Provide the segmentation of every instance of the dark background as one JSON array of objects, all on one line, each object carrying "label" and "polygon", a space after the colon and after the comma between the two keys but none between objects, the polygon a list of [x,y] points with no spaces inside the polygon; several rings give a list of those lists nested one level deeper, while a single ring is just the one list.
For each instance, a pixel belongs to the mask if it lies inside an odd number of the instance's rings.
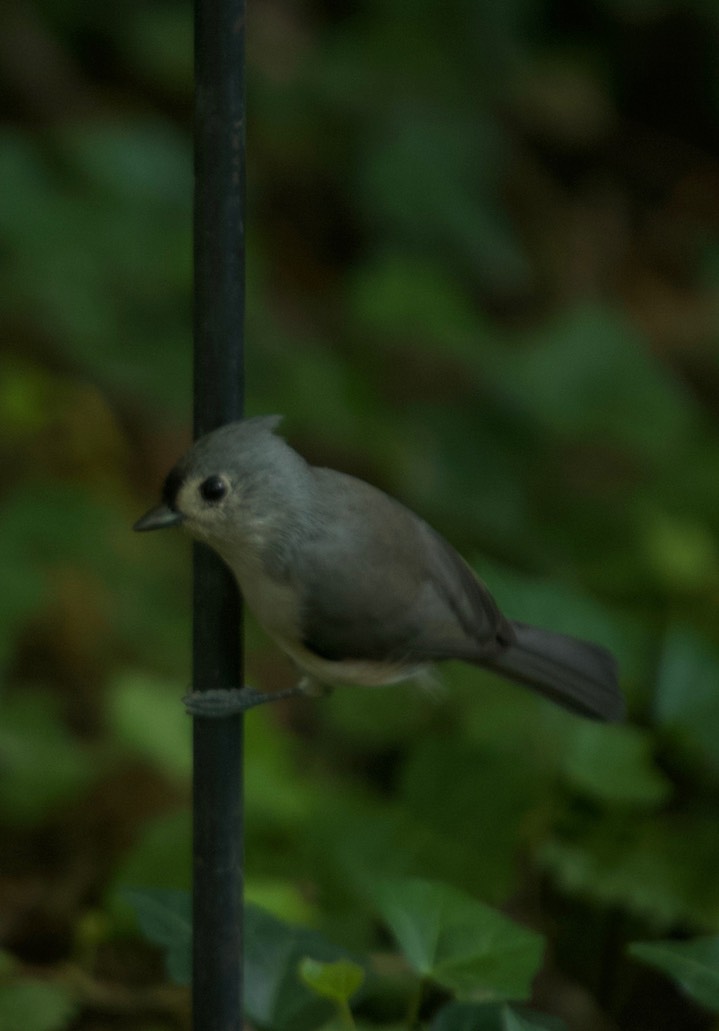
[{"label": "dark background", "polygon": [[[548,935],[550,946],[534,1001],[576,1031],[710,1029],[713,1019],[657,974],[627,958],[627,942],[719,931],[719,475],[719,13],[707,0],[320,2],[249,0],[247,411],[286,413],[283,430],[307,457],[364,476],[406,501],[448,537],[481,573],[509,615],[602,641],[619,655],[632,721],[620,728],[592,726],[473,669],[447,668],[437,697],[407,686],[266,708],[247,717],[247,894],[284,917],[319,926],[348,948],[385,948],[360,897],[364,883],[389,872],[442,878]],[[0,658],[3,682],[0,757],[0,973],[22,977],[39,1030],[183,1027],[185,995],[165,985],[161,957],[139,938],[120,894],[124,885],[187,887],[189,723],[179,702],[189,679],[189,546],[181,534],[134,536],[130,524],[154,501],[163,475],[188,443],[191,402],[191,10],[185,2],[5,1],[0,16],[0,462]],[[294,672],[248,622],[249,680],[263,689],[290,685]]]}]

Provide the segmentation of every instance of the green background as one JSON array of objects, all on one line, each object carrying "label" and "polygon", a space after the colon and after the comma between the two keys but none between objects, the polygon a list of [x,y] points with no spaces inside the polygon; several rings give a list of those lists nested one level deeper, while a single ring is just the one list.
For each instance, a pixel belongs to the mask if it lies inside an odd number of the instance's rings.
[{"label": "green background", "polygon": [[[508,615],[601,641],[617,653],[631,716],[628,725],[590,725],[473,668],[447,667],[434,694],[404,685],[382,691],[340,690],[331,699],[278,705],[247,717],[247,888],[250,899],[322,931],[347,949],[388,949],[363,898],[381,876],[440,878],[545,935],[550,943],[533,1001],[575,1031],[704,1029],[716,1019],[627,953],[627,943],[719,933],[719,349],[719,13],[707,0],[505,0],[248,1],[248,413],[284,412],[283,432],[309,459],[361,475],[404,500],[450,539],[487,581]],[[6,952],[8,986],[29,985],[34,1030],[183,1027],[184,993],[165,985],[161,955],[140,938],[120,888],[188,887],[189,722],[179,704],[189,677],[189,546],[182,534],[133,536],[129,526],[155,499],[164,474],[188,443],[191,400],[191,9],[186,3],[125,0],[115,5],[7,0],[0,16],[0,469],[0,672],[0,945]],[[291,685],[293,670],[248,619],[248,680],[264,690]],[[368,1005],[367,1022],[388,1027],[393,1017]]]}]

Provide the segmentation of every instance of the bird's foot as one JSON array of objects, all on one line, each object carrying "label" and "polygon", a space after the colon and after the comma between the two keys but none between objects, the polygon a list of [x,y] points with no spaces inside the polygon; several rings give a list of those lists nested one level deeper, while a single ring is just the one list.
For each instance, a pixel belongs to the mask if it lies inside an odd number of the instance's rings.
[{"label": "bird's foot", "polygon": [[296,687],[275,692],[259,692],[250,687],[225,689],[214,689],[203,691],[194,691],[184,697],[183,702],[188,713],[194,717],[211,718],[224,718],[244,713],[250,709],[267,703],[298,696],[306,696],[310,693],[304,689],[302,680]]}]

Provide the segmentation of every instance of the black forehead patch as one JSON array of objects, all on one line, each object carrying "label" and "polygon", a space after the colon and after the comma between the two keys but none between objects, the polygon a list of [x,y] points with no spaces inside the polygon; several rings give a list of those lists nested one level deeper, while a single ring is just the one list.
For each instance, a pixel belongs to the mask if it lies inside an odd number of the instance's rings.
[{"label": "black forehead patch", "polygon": [[179,466],[175,466],[168,474],[164,482],[162,492],[162,502],[174,511],[176,506],[177,496],[185,478],[184,472]]}]

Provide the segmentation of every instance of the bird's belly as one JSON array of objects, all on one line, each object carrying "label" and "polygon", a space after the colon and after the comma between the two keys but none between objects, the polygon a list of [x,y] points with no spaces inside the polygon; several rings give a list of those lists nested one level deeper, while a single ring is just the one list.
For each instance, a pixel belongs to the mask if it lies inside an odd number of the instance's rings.
[{"label": "bird's belly", "polygon": [[300,669],[319,682],[332,685],[350,684],[370,687],[387,685],[416,677],[426,668],[425,664],[406,664],[356,659],[330,660],[318,656],[298,643],[284,641],[277,638],[279,644]]},{"label": "bird's belly", "polygon": [[252,563],[245,561],[241,563],[235,562],[227,562],[231,567],[244,601],[264,630],[284,647],[284,641],[299,639],[300,618],[297,591],[290,585],[274,579],[267,574],[259,562]]},{"label": "bird's belly", "polygon": [[225,559],[231,567],[245,601],[262,627],[302,671],[318,681],[328,684],[351,684],[367,686],[379,686],[394,683],[417,676],[426,668],[426,664],[420,663],[385,662],[362,659],[330,660],[317,655],[303,645],[297,589],[270,577],[260,565],[246,561],[231,561],[229,556]]}]

